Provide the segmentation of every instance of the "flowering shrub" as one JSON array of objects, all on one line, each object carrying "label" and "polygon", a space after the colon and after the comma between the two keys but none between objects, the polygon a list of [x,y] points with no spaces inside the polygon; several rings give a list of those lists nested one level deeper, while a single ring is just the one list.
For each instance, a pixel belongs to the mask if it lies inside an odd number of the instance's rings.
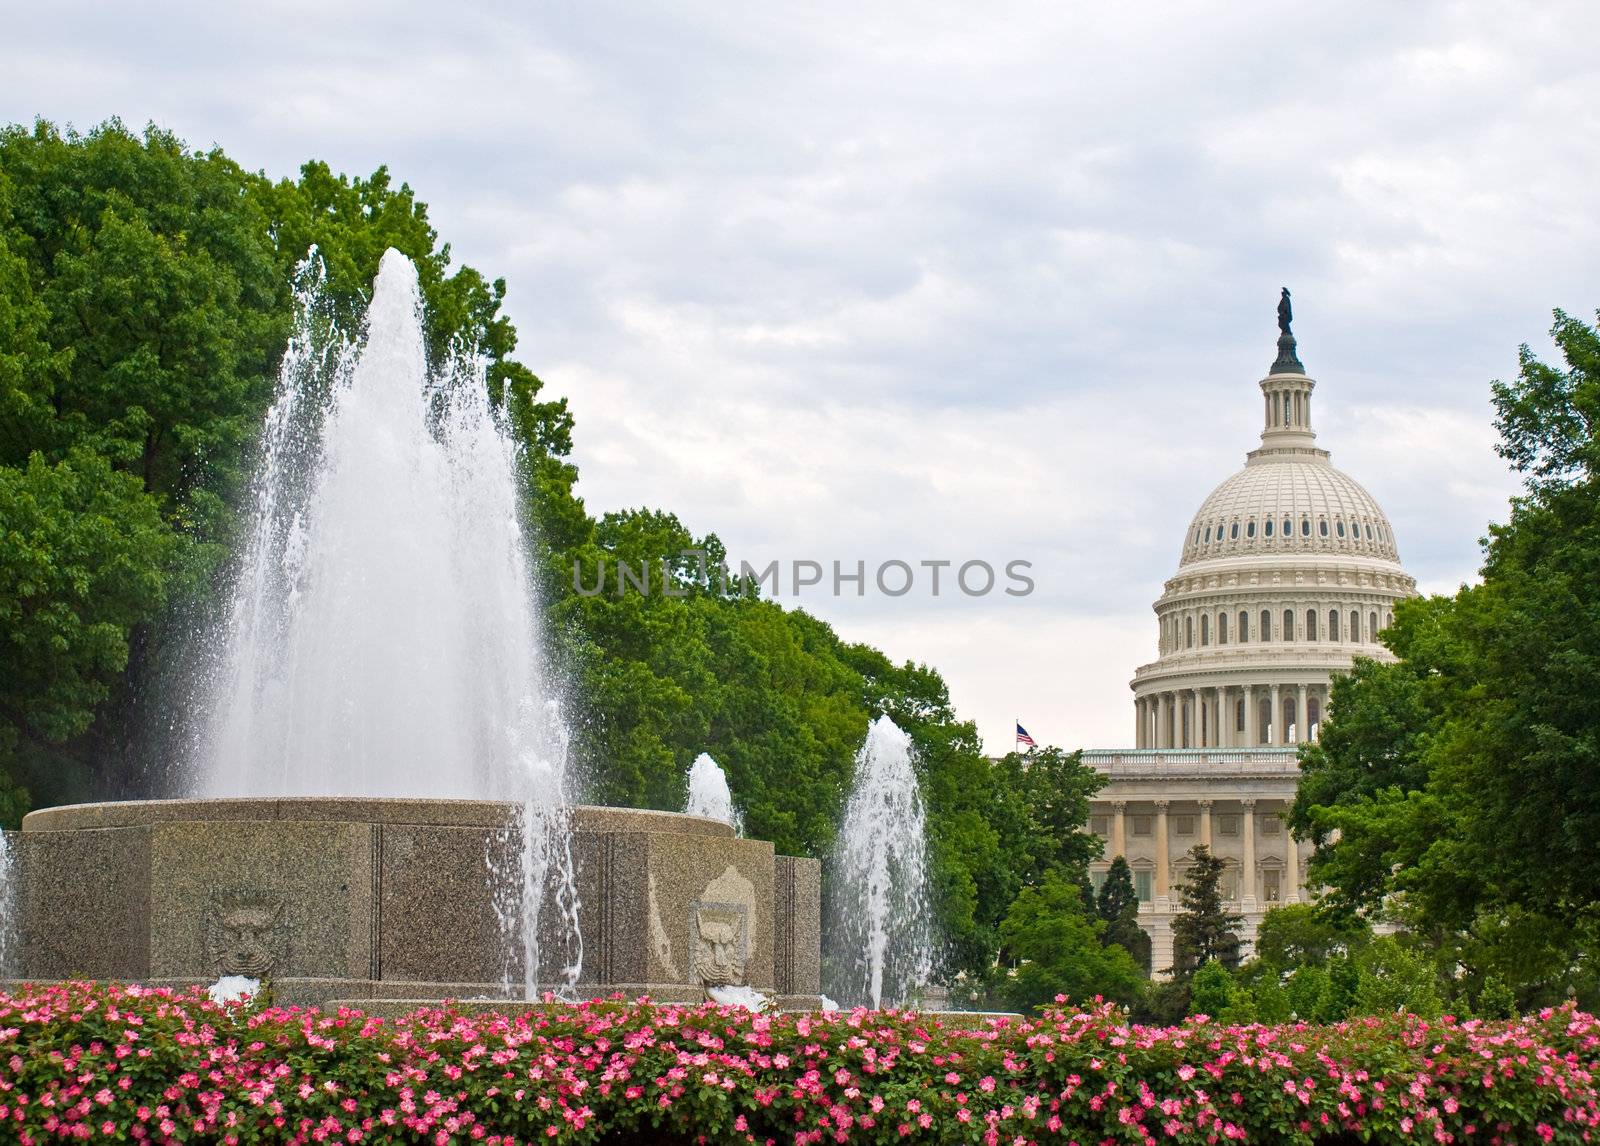
[{"label": "flowering shrub", "polygon": [[1113,1007],[1052,1011],[1035,1020],[993,1022],[977,1030],[946,1029],[932,1016],[865,1011],[766,1016],[714,1005],[689,1008],[607,1000],[507,1017],[427,1009],[390,1023],[360,1014],[212,1003],[200,993],[72,983],[0,995],[0,1140],[21,1142],[107,1138],[148,1142],[704,1142],[708,1143],[957,1142],[1012,1144],[1051,1140],[1103,1143],[1590,1141],[1600,1116],[1595,1078],[1600,1022],[1569,1007],[1508,1023],[1370,1019],[1329,1026],[1225,1026],[1200,1019],[1172,1029],[1128,1026]]}]

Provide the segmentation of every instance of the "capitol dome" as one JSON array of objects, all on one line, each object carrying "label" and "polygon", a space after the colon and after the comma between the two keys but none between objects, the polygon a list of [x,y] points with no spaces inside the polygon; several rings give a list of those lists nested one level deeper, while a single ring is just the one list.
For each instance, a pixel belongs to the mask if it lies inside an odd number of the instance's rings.
[{"label": "capitol dome", "polygon": [[1373,496],[1354,479],[1325,461],[1270,457],[1257,459],[1213,489],[1191,522],[1179,566],[1230,555],[1307,553],[1344,553],[1374,555],[1398,562],[1391,526]]},{"label": "capitol dome", "polygon": [[1182,541],[1178,568],[1154,606],[1158,621],[1158,659],[1137,669],[1133,682],[1139,748],[1250,748],[1287,745],[1317,735],[1333,675],[1350,670],[1355,658],[1393,659],[1376,637],[1392,619],[1394,602],[1415,593],[1415,581],[1402,569],[1392,527],[1375,498],[1357,481],[1334,466],[1312,430],[1311,399],[1317,383],[1306,375],[1284,317],[1277,361],[1259,385],[1264,402],[1261,441],[1241,469],[1213,489],[1195,514]]}]

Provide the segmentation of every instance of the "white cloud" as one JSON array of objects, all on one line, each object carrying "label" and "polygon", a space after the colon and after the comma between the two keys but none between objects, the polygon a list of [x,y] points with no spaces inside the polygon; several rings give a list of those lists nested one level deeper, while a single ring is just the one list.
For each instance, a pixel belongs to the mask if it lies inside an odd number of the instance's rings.
[{"label": "white cloud", "polygon": [[1600,10],[1583,3],[1157,7],[827,3],[801,8],[364,4],[329,2],[288,7],[39,5],[12,14],[0,53],[0,118],[151,120],[280,176],[312,156],[354,173],[385,163],[416,189],[459,257],[507,280],[523,358],[574,405],[583,492],[594,509],[661,505],[751,557],[1034,559],[1040,588],[1026,603],[856,599],[814,603],[846,635],[940,667],[995,748],[1008,747],[1012,717],[1064,744],[1119,744],[1130,737],[1127,678],[1154,651],[1149,605],[1175,564],[1180,533],[1208,489],[1238,465],[1257,434],[1255,381],[1272,358],[1276,288],[1294,288],[1302,356],[1317,379],[1321,441],[1381,500],[1424,587],[1447,588],[1473,575],[1485,521],[1513,487],[1492,447],[1486,383],[1514,373],[1517,343],[1542,344],[1552,306],[1590,314],[1600,227],[1589,200],[1600,149],[1600,76],[1590,62]]}]

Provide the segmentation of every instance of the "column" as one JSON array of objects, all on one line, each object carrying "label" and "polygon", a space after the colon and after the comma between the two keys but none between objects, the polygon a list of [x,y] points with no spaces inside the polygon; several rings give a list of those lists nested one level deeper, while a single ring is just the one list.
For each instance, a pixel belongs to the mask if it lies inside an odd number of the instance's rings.
[{"label": "column", "polygon": [[1280,689],[1279,684],[1272,684],[1270,688],[1270,716],[1268,742],[1269,746],[1281,746],[1284,742],[1284,734],[1282,726],[1282,711]]},{"label": "column", "polygon": [[1248,911],[1256,909],[1258,900],[1257,887],[1255,826],[1255,798],[1246,798],[1241,800],[1242,816],[1243,866],[1241,886],[1241,908]]},{"label": "column", "polygon": [[1245,727],[1243,736],[1241,740],[1241,746],[1249,748],[1257,747],[1258,729],[1258,718],[1256,692],[1254,685],[1246,685],[1243,690],[1243,698],[1245,710]]},{"label": "column", "polygon": [[1284,824],[1283,828],[1285,841],[1284,887],[1281,892],[1284,903],[1297,903],[1301,901],[1298,844],[1289,831],[1288,824],[1289,805],[1286,804],[1282,813]]},{"label": "column", "polygon": [[1156,910],[1162,911],[1170,909],[1169,886],[1170,859],[1169,852],[1168,819],[1169,802],[1163,799],[1155,801],[1156,817],[1155,827],[1156,837],[1156,867],[1154,891]]},{"label": "column", "polygon": [[1296,734],[1297,742],[1302,742],[1308,739],[1307,733],[1308,729],[1307,720],[1308,711],[1307,704],[1307,687],[1304,683],[1296,686]]},{"label": "column", "polygon": [[1230,748],[1234,722],[1233,717],[1227,697],[1227,689],[1223,686],[1218,686],[1215,691],[1218,717],[1216,725],[1217,734],[1216,741],[1216,748]]},{"label": "column", "polygon": [[1152,697],[1153,713],[1153,721],[1151,747],[1159,749],[1164,747],[1164,725],[1165,707],[1163,701],[1163,694],[1157,693]]},{"label": "column", "polygon": [[1142,698],[1136,697],[1135,702],[1135,728],[1134,749],[1141,749],[1145,747],[1144,739],[1145,733],[1145,723],[1144,702]]},{"label": "column", "polygon": [[1212,845],[1212,814],[1213,800],[1203,799],[1198,802],[1200,809],[1200,827],[1199,842],[1209,849]]},{"label": "column", "polygon": [[1126,802],[1121,800],[1114,800],[1112,804],[1113,813],[1112,824],[1111,852],[1110,858],[1126,854],[1125,813]]}]

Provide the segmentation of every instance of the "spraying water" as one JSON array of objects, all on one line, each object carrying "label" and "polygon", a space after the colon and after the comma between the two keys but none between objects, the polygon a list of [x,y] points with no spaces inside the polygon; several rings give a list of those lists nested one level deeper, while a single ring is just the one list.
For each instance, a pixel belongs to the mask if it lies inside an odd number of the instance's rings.
[{"label": "spraying water", "polygon": [[738,834],[742,829],[742,823],[735,807],[726,777],[720,765],[709,754],[701,753],[694,762],[688,775],[688,797],[685,809],[686,814],[706,817],[730,824]]},{"label": "spraying water", "polygon": [[830,965],[837,982],[829,984],[829,995],[875,1007],[914,1000],[928,979],[933,961],[926,865],[924,813],[909,736],[884,715],[873,722],[857,758],[853,791],[848,801],[834,858],[831,894]]},{"label": "spraying water", "polygon": [[19,954],[17,949],[20,937],[17,921],[18,884],[15,867],[15,855],[9,838],[10,833],[0,830],[0,977],[10,977],[14,970],[13,965]]},{"label": "spraying water", "polygon": [[481,361],[462,353],[440,371],[429,368],[417,274],[410,261],[392,249],[383,256],[359,343],[343,338],[323,301],[319,261],[312,255],[298,282],[298,319],[264,431],[262,464],[254,485],[251,529],[223,630],[211,649],[195,761],[198,794],[220,796],[350,796],[512,800],[520,809],[508,870],[499,871],[496,904],[508,933],[508,967],[520,958],[524,990],[532,993],[538,966],[539,915],[550,898],[563,918],[565,977],[574,982],[581,957],[570,851],[566,837],[566,728],[542,674],[535,598],[520,520],[515,449],[490,408]]}]

